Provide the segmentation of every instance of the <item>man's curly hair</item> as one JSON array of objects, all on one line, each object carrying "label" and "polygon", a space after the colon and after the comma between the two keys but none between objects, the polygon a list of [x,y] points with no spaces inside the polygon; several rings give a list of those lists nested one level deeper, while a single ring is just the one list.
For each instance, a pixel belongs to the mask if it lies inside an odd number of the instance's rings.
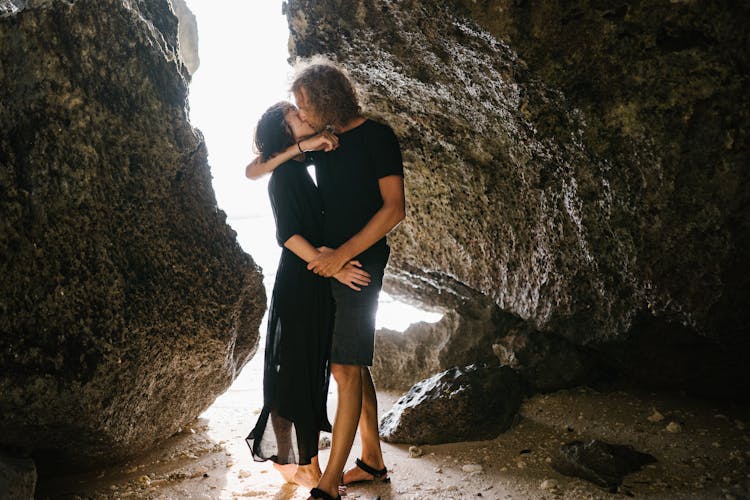
[{"label": "man's curly hair", "polygon": [[344,71],[333,63],[323,58],[316,58],[310,61],[298,65],[295,77],[291,87],[292,92],[297,92],[304,86],[308,103],[313,109],[316,115],[321,118],[325,125],[343,125],[360,115],[361,109],[358,101],[357,92],[353,83]]}]

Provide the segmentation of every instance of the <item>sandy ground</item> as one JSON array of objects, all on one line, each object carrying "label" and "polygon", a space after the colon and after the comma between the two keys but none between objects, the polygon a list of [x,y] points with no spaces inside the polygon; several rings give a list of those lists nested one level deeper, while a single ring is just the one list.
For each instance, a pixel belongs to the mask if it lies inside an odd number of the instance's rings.
[{"label": "sandy ground", "polygon": [[[424,446],[410,454],[409,445],[384,444],[385,461],[391,472],[392,482],[348,487],[345,499],[460,499],[477,498],[500,499],[598,499],[631,497],[669,499],[746,498],[750,481],[750,408],[730,407],[684,397],[622,390],[602,392],[586,388],[535,396],[525,402],[515,426],[495,439],[487,441]],[[255,422],[261,406],[261,373],[262,353],[258,354],[243,371],[235,384],[187,428],[147,454],[121,465],[83,474],[41,479],[36,498],[306,499],[309,490],[285,483],[269,463],[254,463],[244,439]],[[612,494],[584,480],[562,476],[550,467],[550,458],[564,441],[594,439],[631,446],[655,456],[658,462],[627,476],[618,494]],[[379,392],[380,414],[388,410],[401,394]],[[335,408],[335,383],[332,387],[328,413],[332,418]],[[327,461],[328,449],[320,452],[322,466]],[[359,450],[355,441],[351,462]]]}]

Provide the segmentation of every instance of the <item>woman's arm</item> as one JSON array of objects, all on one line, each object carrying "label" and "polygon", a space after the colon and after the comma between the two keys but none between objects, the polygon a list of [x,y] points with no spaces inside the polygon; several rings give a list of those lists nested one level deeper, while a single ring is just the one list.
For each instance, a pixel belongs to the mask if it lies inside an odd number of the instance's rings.
[{"label": "woman's arm", "polygon": [[338,147],[338,137],[327,131],[322,132],[299,141],[295,144],[288,147],[283,151],[263,162],[260,157],[256,157],[251,163],[247,165],[245,171],[246,177],[255,180],[271,172],[281,164],[298,156],[308,151],[316,151],[320,150],[328,152]]},{"label": "woman's arm", "polygon": [[[336,273],[331,276],[344,284],[357,291],[362,290],[357,286],[367,286],[370,281],[370,274],[361,268],[361,264],[357,261],[352,260],[348,262]],[[311,245],[305,238],[297,233],[284,242],[284,246],[290,250],[306,262],[312,261],[321,251]]]}]

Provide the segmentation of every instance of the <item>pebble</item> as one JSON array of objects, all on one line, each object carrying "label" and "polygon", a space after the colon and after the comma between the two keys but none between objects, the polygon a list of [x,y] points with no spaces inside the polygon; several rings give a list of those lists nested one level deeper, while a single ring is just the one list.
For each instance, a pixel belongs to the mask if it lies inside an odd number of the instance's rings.
[{"label": "pebble", "polygon": [[541,482],[540,488],[544,490],[554,490],[559,489],[559,486],[557,482],[553,479],[546,479]]},{"label": "pebble", "polygon": [[479,464],[466,464],[462,466],[462,470],[465,472],[470,473],[478,473],[483,471],[483,467]]},{"label": "pebble", "polygon": [[719,442],[718,442],[715,441],[710,444],[715,448],[720,448],[721,446]]},{"label": "pebble", "polygon": [[238,477],[243,478],[243,479],[251,476],[251,472],[247,470],[243,469],[239,471],[238,476]]},{"label": "pebble", "polygon": [[151,481],[149,477],[145,475],[141,475],[137,480],[138,484],[145,486],[149,486],[151,483]]},{"label": "pebble", "polygon": [[656,423],[656,422],[660,422],[664,420],[664,416],[657,410],[654,407],[652,415],[650,415],[647,419],[648,421]]},{"label": "pebble", "polygon": [[669,432],[674,433],[678,433],[682,431],[682,427],[679,423],[672,421],[667,425],[666,430]]},{"label": "pebble", "polygon": [[745,425],[743,422],[739,420],[735,420],[735,424],[738,430],[745,430]]},{"label": "pebble", "polygon": [[418,458],[422,456],[424,454],[422,449],[416,446],[410,446],[408,452],[409,450],[409,457],[412,458]]},{"label": "pebble", "polygon": [[435,473],[441,474],[443,471],[441,467],[436,467],[433,469]]}]

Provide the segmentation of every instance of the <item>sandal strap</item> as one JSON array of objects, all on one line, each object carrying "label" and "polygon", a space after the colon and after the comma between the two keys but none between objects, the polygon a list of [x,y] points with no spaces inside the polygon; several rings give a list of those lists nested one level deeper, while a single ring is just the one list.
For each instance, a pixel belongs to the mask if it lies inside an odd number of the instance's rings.
[{"label": "sandal strap", "polygon": [[340,500],[341,496],[334,497],[329,494],[325,491],[316,487],[311,489],[310,494],[313,498],[327,500]]},{"label": "sandal strap", "polygon": [[376,479],[380,479],[384,478],[387,474],[387,468],[385,467],[379,470],[369,465],[358,458],[355,461],[356,466],[375,477]]}]

